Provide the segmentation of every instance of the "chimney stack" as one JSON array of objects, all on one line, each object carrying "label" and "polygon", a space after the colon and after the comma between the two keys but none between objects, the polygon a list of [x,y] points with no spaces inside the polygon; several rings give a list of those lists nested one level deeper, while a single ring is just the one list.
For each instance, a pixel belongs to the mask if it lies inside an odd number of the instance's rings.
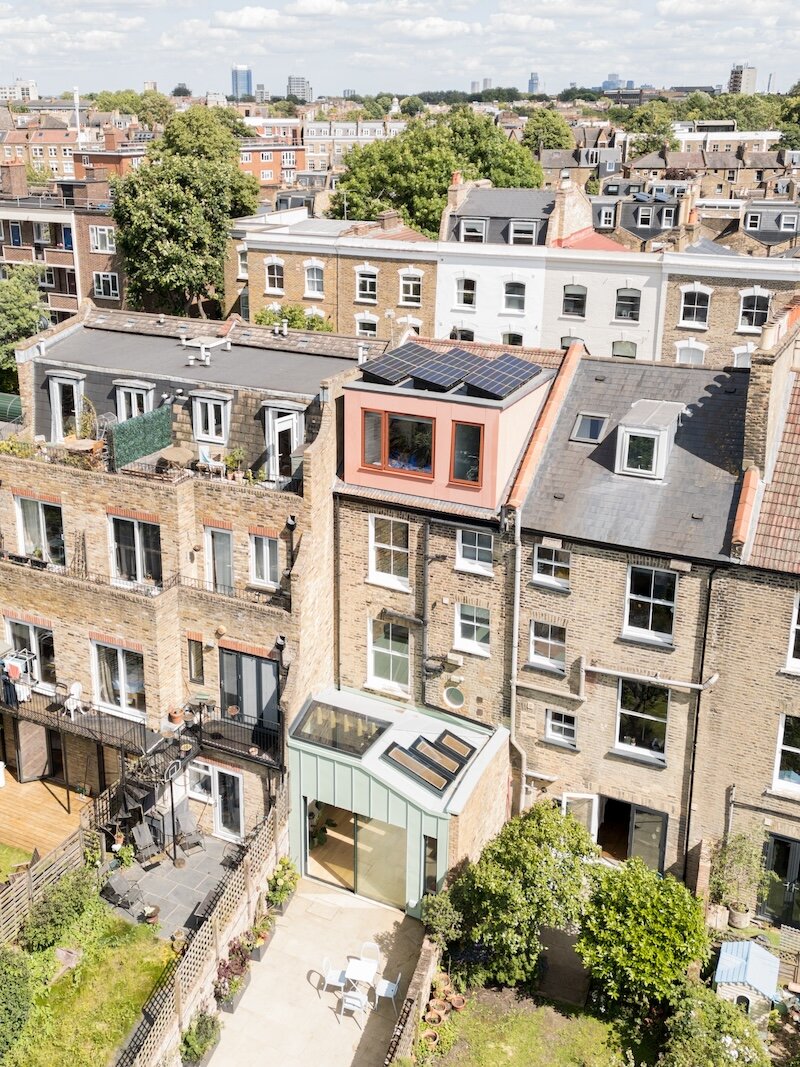
[{"label": "chimney stack", "polygon": [[28,184],[26,168],[24,163],[19,160],[0,164],[0,194],[16,198],[24,198],[28,196]]}]

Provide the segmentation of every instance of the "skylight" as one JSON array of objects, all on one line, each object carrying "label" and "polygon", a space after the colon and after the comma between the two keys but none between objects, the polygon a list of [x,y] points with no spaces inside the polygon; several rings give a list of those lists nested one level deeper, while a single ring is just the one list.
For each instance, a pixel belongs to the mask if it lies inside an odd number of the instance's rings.
[{"label": "skylight", "polygon": [[571,440],[583,443],[596,443],[603,437],[608,420],[608,415],[580,412],[577,417],[570,438]]}]

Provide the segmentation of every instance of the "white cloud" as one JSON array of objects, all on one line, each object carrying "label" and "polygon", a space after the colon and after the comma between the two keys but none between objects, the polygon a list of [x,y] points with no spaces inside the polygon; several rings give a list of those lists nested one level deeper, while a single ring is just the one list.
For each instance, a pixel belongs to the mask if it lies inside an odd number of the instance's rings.
[{"label": "white cloud", "polygon": [[288,5],[285,10],[292,14],[302,16],[324,16],[343,15],[349,11],[349,4],[342,0],[296,0]]},{"label": "white cloud", "polygon": [[232,11],[214,11],[211,22],[212,26],[241,30],[258,30],[283,28],[295,21],[277,9],[257,6],[248,6]]},{"label": "white cloud", "polygon": [[471,23],[455,20],[447,20],[434,15],[424,19],[418,20],[407,19],[390,21],[387,25],[388,32],[394,32],[410,38],[426,41],[471,35],[479,35],[482,31],[481,23]]}]

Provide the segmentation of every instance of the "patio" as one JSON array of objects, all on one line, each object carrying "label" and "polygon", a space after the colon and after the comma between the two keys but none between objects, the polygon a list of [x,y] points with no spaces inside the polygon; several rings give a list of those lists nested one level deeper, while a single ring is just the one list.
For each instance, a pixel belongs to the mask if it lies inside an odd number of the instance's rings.
[{"label": "patio", "polygon": [[332,966],[345,968],[348,955],[358,954],[364,941],[373,940],[381,947],[382,963],[378,972],[393,981],[400,970],[402,977],[396,1003],[399,1011],[420,951],[423,933],[421,924],[402,912],[304,878],[285,916],[277,919],[276,934],[263,961],[252,965],[252,980],[233,1016],[224,1015],[221,1041],[211,1060],[212,1067],[238,1067],[243,1063],[279,1063],[284,1067],[302,1067],[323,1062],[329,1067],[375,1067],[383,1061],[397,1017],[390,1000],[381,1000],[378,1012],[370,1008],[361,1030],[361,1020],[349,1014],[338,1016],[339,994],[331,989],[320,996],[318,989],[323,958],[329,956]]},{"label": "patio", "polygon": [[[180,928],[196,929],[203,919],[198,910],[208,894],[215,890],[235,860],[237,847],[217,838],[205,836],[205,850],[196,847],[188,853],[178,852],[185,860],[185,866],[176,868],[171,859],[166,858],[157,865],[146,870],[138,864],[121,872],[129,882],[138,882],[147,907],[158,907],[159,936],[166,941]],[[129,921],[132,917],[130,910],[114,907],[115,912]],[[133,917],[138,920],[141,909],[134,906]]]}]

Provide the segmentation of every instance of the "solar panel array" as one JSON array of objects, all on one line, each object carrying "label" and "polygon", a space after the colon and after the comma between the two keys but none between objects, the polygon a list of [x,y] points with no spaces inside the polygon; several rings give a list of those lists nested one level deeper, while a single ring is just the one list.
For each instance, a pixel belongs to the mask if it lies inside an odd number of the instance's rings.
[{"label": "solar panel array", "polygon": [[420,362],[422,358],[430,358],[430,350],[413,342],[409,342],[387,354],[366,362],[361,366],[362,374],[371,379],[375,379],[381,383],[395,385],[410,375],[413,370]]},{"label": "solar panel array", "polygon": [[541,367],[507,353],[488,363],[484,368],[467,376],[465,382],[469,392],[490,399],[503,399],[541,373]]},{"label": "solar panel array", "polygon": [[455,348],[445,353],[439,355],[413,370],[412,375],[414,381],[439,388],[444,391],[452,388],[464,380],[469,374],[485,365],[486,361],[483,357]]}]

